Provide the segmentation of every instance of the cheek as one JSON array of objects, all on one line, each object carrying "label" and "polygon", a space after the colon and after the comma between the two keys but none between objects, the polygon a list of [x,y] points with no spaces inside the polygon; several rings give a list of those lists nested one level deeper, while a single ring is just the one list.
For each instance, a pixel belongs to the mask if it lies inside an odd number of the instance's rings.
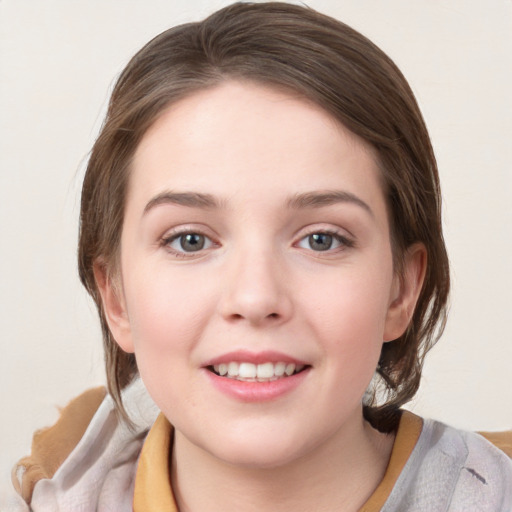
[{"label": "cheek", "polygon": [[330,375],[328,382],[332,383],[334,396],[341,390],[354,389],[354,394],[346,393],[357,398],[366,388],[374,373],[382,348],[391,282],[391,271],[387,272],[381,270],[369,271],[372,267],[366,267],[367,272],[346,272],[338,279],[331,280],[321,292],[314,285],[309,288],[309,308],[304,304],[303,311],[310,311],[309,324],[315,331],[315,337],[321,341],[321,348],[324,354],[322,371],[326,371]]},{"label": "cheek", "polygon": [[125,285],[128,315],[138,369],[143,381],[154,401],[162,408],[169,402],[176,404],[181,396],[186,392],[189,407],[193,407],[196,400],[190,387],[191,377],[194,373],[194,349],[200,341],[205,322],[214,303],[209,288],[193,286],[194,281],[175,273],[171,275],[164,266],[160,270],[154,266],[152,271],[132,272]]},{"label": "cheek", "polygon": [[201,330],[214,301],[211,290],[205,286],[196,286],[197,279],[182,272],[171,272],[164,267],[160,272],[158,268],[131,275],[129,281],[125,283],[125,292],[127,299],[127,309],[135,350],[138,360],[150,356],[158,362],[159,358],[166,357],[171,358],[185,350],[190,351],[198,340]]},{"label": "cheek", "polygon": [[360,333],[362,342],[373,335],[381,343],[390,296],[391,278],[380,272],[348,272],[338,278],[331,279],[327,286],[320,288],[314,285],[304,285],[303,290],[308,286],[307,299],[312,316],[318,319],[314,322],[325,331],[331,339],[351,333]]}]

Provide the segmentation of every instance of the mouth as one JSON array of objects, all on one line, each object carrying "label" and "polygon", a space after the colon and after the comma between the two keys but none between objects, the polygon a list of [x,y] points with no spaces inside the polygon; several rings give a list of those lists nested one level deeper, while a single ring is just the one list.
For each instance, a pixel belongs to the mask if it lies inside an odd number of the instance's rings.
[{"label": "mouth", "polygon": [[309,368],[309,365],[281,362],[267,362],[259,364],[244,362],[231,361],[226,363],[210,365],[206,368],[217,376],[244,382],[272,382],[280,379],[284,379],[300,373]]}]

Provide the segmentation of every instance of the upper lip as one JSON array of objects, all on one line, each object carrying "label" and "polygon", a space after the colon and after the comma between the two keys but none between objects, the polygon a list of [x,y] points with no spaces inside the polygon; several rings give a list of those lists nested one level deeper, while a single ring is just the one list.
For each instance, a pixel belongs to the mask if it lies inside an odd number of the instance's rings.
[{"label": "upper lip", "polygon": [[307,365],[308,363],[283,353],[271,350],[265,351],[254,352],[246,350],[239,350],[226,353],[208,360],[204,363],[204,367],[222,364],[226,364],[230,362],[246,362],[254,364],[261,364],[270,362],[275,363],[281,362],[286,363],[293,363],[297,365]]}]

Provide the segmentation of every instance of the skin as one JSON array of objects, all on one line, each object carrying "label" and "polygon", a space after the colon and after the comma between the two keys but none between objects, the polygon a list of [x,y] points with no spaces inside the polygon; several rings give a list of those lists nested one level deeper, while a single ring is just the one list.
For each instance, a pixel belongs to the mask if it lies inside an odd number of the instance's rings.
[{"label": "skin", "polygon": [[[416,245],[406,254],[403,280],[394,272],[387,211],[375,155],[367,145],[314,104],[289,93],[255,84],[230,81],[195,94],[169,107],[145,135],[136,152],[131,171],[121,243],[120,272],[115,283],[97,269],[96,274],[111,331],[123,349],[136,354],[139,371],[149,393],[175,428],[172,462],[172,481],[180,510],[357,510],[381,481],[394,439],[376,432],[363,420],[361,400],[377,366],[382,343],[398,338],[408,325],[421,287],[425,264],[425,248]],[[306,371],[291,390],[269,400],[244,401],[220,391],[213,383],[206,363],[235,350],[253,355],[272,350],[307,364]],[[203,250],[184,250],[181,234],[200,234]],[[331,248],[320,251],[309,235],[333,233]],[[190,201],[197,196],[169,194],[207,194],[207,202]]]}]

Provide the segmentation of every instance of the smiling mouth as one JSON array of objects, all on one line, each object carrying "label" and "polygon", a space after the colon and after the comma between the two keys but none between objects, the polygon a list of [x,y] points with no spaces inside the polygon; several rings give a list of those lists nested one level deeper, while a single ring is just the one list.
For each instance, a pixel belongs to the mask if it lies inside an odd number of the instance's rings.
[{"label": "smiling mouth", "polygon": [[255,364],[247,362],[231,362],[213,365],[207,367],[211,372],[219,376],[240,381],[251,382],[269,382],[295,375],[305,370],[309,365],[280,362],[274,363],[270,362],[259,364]]}]

